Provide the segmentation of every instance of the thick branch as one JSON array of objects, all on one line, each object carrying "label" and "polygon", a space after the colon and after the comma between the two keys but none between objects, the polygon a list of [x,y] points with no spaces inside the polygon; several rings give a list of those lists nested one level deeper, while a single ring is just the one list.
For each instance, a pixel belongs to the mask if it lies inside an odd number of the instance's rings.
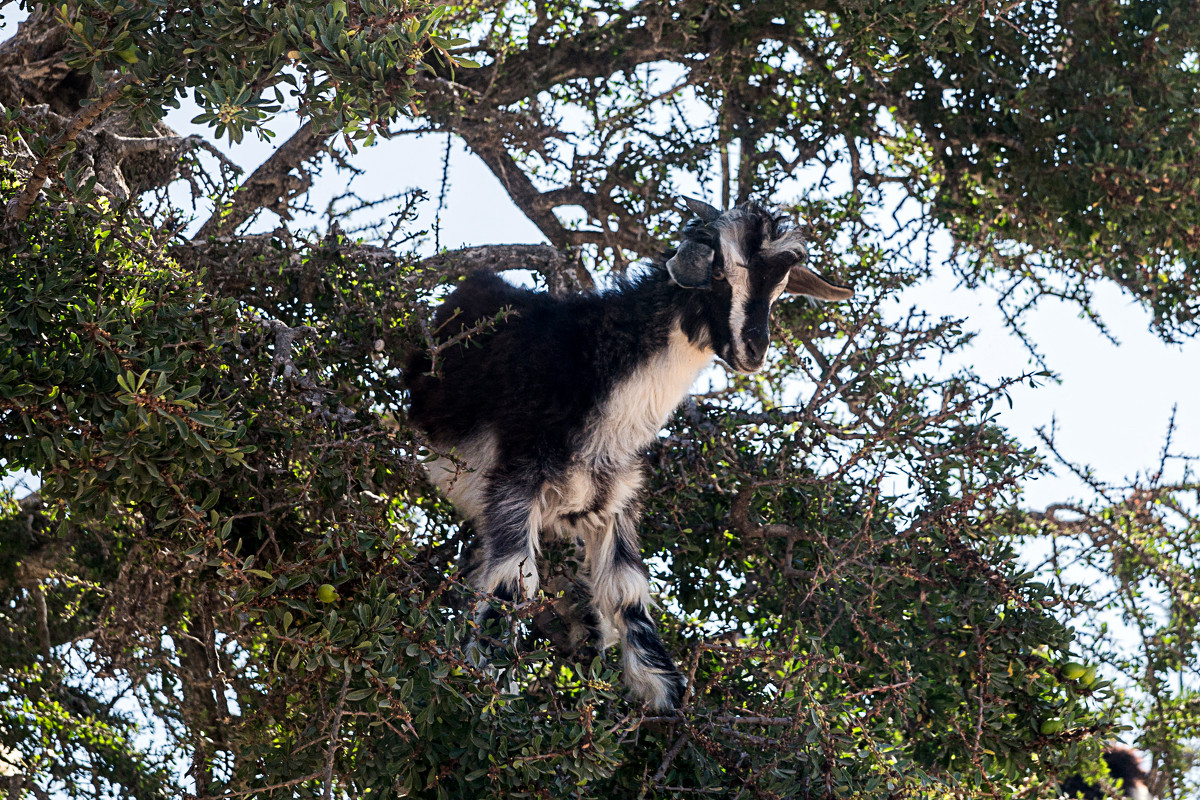
[{"label": "thick branch", "polygon": [[324,786],[323,799],[328,800],[332,797],[334,764],[336,753],[340,745],[339,733],[346,697],[350,682],[350,672],[346,671],[334,714],[329,747],[327,753],[323,780]]},{"label": "thick branch", "polygon": [[554,204],[543,196],[505,148],[495,127],[476,127],[463,123],[457,130],[471,150],[475,152],[500,182],[513,201],[529,219],[533,221],[554,246],[561,248],[588,243],[595,239],[597,235],[582,231],[570,231],[559,221],[552,209]]},{"label": "thick branch", "polygon": [[88,94],[92,82],[87,74],[74,71],[65,62],[62,57],[69,28],[56,19],[57,12],[52,5],[33,7],[28,17],[19,24],[15,34],[0,43],[0,102],[12,107],[48,104],[54,112],[64,116],[74,113]]},{"label": "thick branch", "polygon": [[[563,249],[589,244],[644,250],[644,229],[636,220],[630,220],[618,231],[572,230],[563,225],[554,213],[556,207],[579,204],[592,218],[602,219],[609,215],[602,207],[605,191],[589,192],[576,185],[562,187],[542,192],[533,183],[526,172],[509,151],[509,145],[527,150],[539,148],[539,143],[558,134],[551,129],[539,129],[534,141],[513,143],[505,137],[528,123],[490,105],[461,85],[442,78],[422,78],[419,84],[424,94],[426,116],[438,126],[459,135],[467,146],[480,158],[502,185],[515,205],[534,223],[554,246]],[[615,206],[610,210],[619,216],[622,210]]]},{"label": "thick branch", "polygon": [[43,658],[48,661],[51,656],[51,642],[49,630],[47,605],[44,591],[41,585],[37,583],[31,591],[36,607],[39,641]]},{"label": "thick branch", "polygon": [[497,244],[472,247],[441,253],[423,260],[419,265],[427,272],[436,272],[438,283],[450,278],[458,278],[479,270],[498,272],[513,270],[528,270],[539,273],[546,278],[548,288],[552,293],[561,294],[595,289],[593,278],[578,258],[572,258],[560,250],[548,245],[512,244]]},{"label": "thick branch", "polygon": [[498,272],[522,269],[530,270],[543,274],[558,272],[569,265],[569,259],[559,250],[549,245],[539,244],[496,244],[471,247],[441,253],[422,260],[419,266],[429,270],[437,270],[441,279],[462,277],[478,270]]},{"label": "thick branch", "polygon": [[777,481],[753,483],[741,489],[735,497],[729,515],[729,519],[735,529],[745,537],[757,539],[764,538],[782,538],[790,540],[821,541],[821,535],[804,531],[792,525],[775,523],[771,524],[754,523],[750,518],[750,505],[757,489]]},{"label": "thick branch", "polygon": [[45,181],[49,176],[53,165],[67,145],[73,141],[87,128],[116,100],[127,85],[137,82],[136,77],[131,74],[126,74],[110,84],[95,102],[79,111],[72,119],[37,163],[30,179],[22,192],[10,205],[9,212],[12,219],[25,220]]},{"label": "thick branch", "polygon": [[489,105],[507,105],[536,94],[537,90],[583,77],[605,77],[641,64],[661,60],[683,61],[693,52],[705,49],[691,41],[696,23],[703,20],[707,5],[697,4],[680,12],[679,6],[647,0],[621,14],[614,23],[572,36],[549,45],[530,44],[526,50],[461,77],[461,82],[468,87],[487,93]]},{"label": "thick branch", "polygon": [[305,170],[294,176],[293,171],[325,151],[329,135],[316,133],[310,119],[262,164],[233,195],[228,206],[218,209],[204,224],[194,238],[200,240],[235,230],[261,208],[269,208],[285,219],[290,218],[284,202],[311,186],[311,175]]}]

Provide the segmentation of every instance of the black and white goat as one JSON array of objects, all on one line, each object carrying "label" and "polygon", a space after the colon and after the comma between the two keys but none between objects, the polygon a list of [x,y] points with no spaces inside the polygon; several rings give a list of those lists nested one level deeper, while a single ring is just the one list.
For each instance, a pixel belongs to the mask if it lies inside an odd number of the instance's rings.
[{"label": "black and white goat", "polygon": [[[463,471],[448,457],[430,464],[431,478],[475,527],[479,556],[466,575],[473,588],[505,600],[532,599],[538,590],[537,560],[541,535],[572,536],[583,543],[585,576],[594,613],[588,621],[603,648],[621,640],[625,681],[656,710],[679,706],[685,682],[661,641],[647,611],[651,596],[637,535],[642,451],[656,436],[700,372],[717,356],[738,372],[751,373],[762,367],[768,346],[770,307],[786,291],[826,300],[847,299],[853,291],[827,282],[804,266],[807,254],[801,235],[763,207],[747,203],[723,214],[702,201],[686,200],[697,217],[683,229],[681,246],[653,263],[648,272],[605,292],[561,299],[514,287],[493,274],[477,273],[464,280],[436,313],[436,337],[443,342],[508,308],[513,312],[470,342],[444,350],[434,375],[427,354],[414,355],[405,374],[411,395],[411,419],[427,433],[433,445],[469,468]],[[482,602],[479,624],[495,612]]]}]

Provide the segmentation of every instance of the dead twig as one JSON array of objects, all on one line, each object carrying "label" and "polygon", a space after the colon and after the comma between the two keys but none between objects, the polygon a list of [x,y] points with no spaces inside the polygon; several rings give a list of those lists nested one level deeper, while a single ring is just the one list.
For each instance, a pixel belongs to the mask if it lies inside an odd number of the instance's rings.
[{"label": "dead twig", "polygon": [[306,171],[294,176],[291,171],[325,151],[329,135],[316,132],[310,119],[253,172],[243,185],[234,193],[228,204],[215,210],[194,237],[194,241],[204,241],[211,237],[234,231],[261,208],[271,209],[285,219],[291,218],[285,205],[288,200],[307,190],[312,180],[311,175]]}]

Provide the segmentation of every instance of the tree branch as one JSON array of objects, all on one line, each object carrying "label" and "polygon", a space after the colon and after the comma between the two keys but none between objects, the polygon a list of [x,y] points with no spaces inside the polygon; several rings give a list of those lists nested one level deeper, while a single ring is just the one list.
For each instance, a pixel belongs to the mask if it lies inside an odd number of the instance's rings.
[{"label": "tree branch", "polygon": [[39,641],[43,658],[48,661],[51,656],[51,645],[48,621],[48,611],[44,591],[40,583],[34,586],[31,591],[36,605]]},{"label": "tree branch", "polygon": [[464,248],[435,255],[421,261],[419,266],[427,271],[436,271],[438,283],[450,278],[459,278],[479,270],[498,272],[523,269],[536,272],[545,277],[550,291],[557,294],[594,290],[595,286],[592,276],[577,257],[572,257],[550,245],[512,244],[496,244]]},{"label": "tree branch", "polygon": [[345,702],[351,676],[348,670],[345,675],[334,714],[329,748],[327,754],[324,775],[324,791],[323,796],[324,800],[329,800],[332,796],[334,763],[337,750],[340,744],[339,733]]},{"label": "tree branch", "polygon": [[471,247],[440,253],[422,260],[419,265],[424,269],[437,270],[441,278],[455,278],[462,277],[481,269],[496,272],[520,269],[525,269],[544,274],[561,270],[568,266],[569,260],[561,251],[552,246],[543,244],[496,244]]},{"label": "tree branch", "polygon": [[269,208],[285,219],[290,218],[284,202],[311,186],[312,178],[308,171],[301,171],[299,175],[292,174],[293,170],[324,152],[330,135],[315,133],[311,119],[307,122],[254,171],[244,184],[234,193],[227,206],[217,209],[196,234],[193,240],[204,240],[210,237],[233,231],[261,208]]},{"label": "tree branch", "polygon": [[671,765],[682,749],[687,740],[690,736],[690,729],[685,728],[665,755],[659,768],[653,777],[653,783],[657,785],[661,784],[665,779]]},{"label": "tree branch", "polygon": [[596,241],[597,235],[589,232],[567,230],[552,211],[554,203],[543,196],[505,148],[494,127],[487,130],[464,123],[456,130],[471,149],[484,163],[500,182],[514,203],[541,231],[555,247],[562,248]]},{"label": "tree branch", "polygon": [[44,183],[49,176],[54,163],[68,144],[72,142],[87,128],[118,98],[125,87],[138,81],[134,75],[126,74],[109,85],[95,102],[79,111],[72,119],[37,163],[30,179],[22,192],[9,206],[9,214],[12,219],[25,220]]},{"label": "tree branch", "polygon": [[206,795],[194,799],[197,800],[225,800],[229,798],[240,797],[252,794],[269,792],[279,789],[286,788],[310,781],[322,777],[323,772],[315,772],[300,777],[266,786],[228,792],[220,795]]},{"label": "tree branch", "polygon": [[818,534],[807,532],[791,525],[775,523],[771,524],[761,524],[753,522],[749,517],[750,505],[756,491],[765,486],[780,483],[780,480],[752,483],[741,489],[735,496],[729,515],[729,520],[737,531],[747,538],[780,538],[818,542],[822,541],[822,537]]},{"label": "tree branch", "polygon": [[[425,96],[424,113],[434,124],[447,131],[458,134],[464,142],[484,163],[502,185],[512,201],[539,229],[556,248],[563,249],[590,244],[607,247],[645,251],[645,230],[637,221],[626,219],[620,231],[572,230],[563,225],[554,212],[555,208],[567,205],[581,205],[592,219],[605,219],[608,215],[602,204],[606,194],[603,185],[597,192],[590,192],[575,184],[542,192],[533,183],[524,169],[509,152],[509,145],[514,144],[526,151],[541,150],[546,139],[561,136],[556,129],[535,126],[536,132],[530,136],[528,120],[483,102],[479,94],[458,83],[442,78],[421,78],[420,85]],[[511,143],[505,136],[521,130],[527,139]],[[586,286],[591,282],[576,274],[581,283]],[[620,207],[613,207],[612,213],[621,214]]]},{"label": "tree branch", "polygon": [[460,82],[472,89],[487,93],[489,104],[499,106],[514,103],[536,94],[536,90],[578,78],[608,76],[643,63],[666,60],[682,63],[687,54],[689,40],[695,36],[693,24],[699,20],[707,8],[699,4],[686,8],[681,14],[678,6],[646,0],[618,15],[613,23],[548,45],[531,42],[526,50],[462,76]]}]

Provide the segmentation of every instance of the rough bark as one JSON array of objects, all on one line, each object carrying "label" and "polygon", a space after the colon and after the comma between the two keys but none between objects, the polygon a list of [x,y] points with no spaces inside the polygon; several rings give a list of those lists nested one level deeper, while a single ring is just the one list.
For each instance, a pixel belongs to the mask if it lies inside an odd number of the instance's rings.
[{"label": "rough bark", "polygon": [[[37,160],[19,135],[11,135],[5,146],[15,152],[18,168],[36,173],[20,202],[26,214],[42,184],[53,168],[54,157],[66,143],[75,142],[74,166],[80,167],[82,180],[95,176],[98,192],[122,200],[166,186],[179,175],[181,161],[191,150],[204,149],[213,155],[233,175],[241,170],[211,144],[198,136],[183,137],[161,121],[146,127],[133,121],[118,102],[123,79],[113,73],[107,90],[101,92],[88,73],[71,69],[64,60],[66,52],[66,31],[48,10],[36,9],[19,26],[16,34],[0,43],[0,109],[22,109],[24,116],[56,141],[50,156]],[[99,101],[86,107],[80,106],[87,98],[100,95]]]},{"label": "rough bark", "polygon": [[38,8],[18,26],[17,32],[10,38],[0,43],[0,102],[9,107],[44,104],[61,116],[71,116],[78,110],[81,101],[93,92],[93,82],[87,74],[72,70],[63,60],[63,50],[66,40],[66,28],[55,21],[51,10]]},{"label": "rough bark", "polygon": [[[640,221],[632,217],[609,196],[618,181],[614,178],[589,191],[577,184],[540,191],[511,152],[510,147],[531,151],[544,151],[546,141],[561,135],[534,117],[502,108],[492,98],[445,78],[422,76],[417,84],[423,91],[423,115],[433,126],[459,135],[467,146],[488,168],[504,188],[513,202],[539,229],[554,246],[563,249],[592,245],[611,249],[619,266],[626,264],[623,251],[647,254],[661,246]],[[554,209],[576,205],[585,211],[589,220],[618,220],[618,225],[603,225],[596,229],[572,229],[562,224]],[[539,89],[530,87],[530,95],[536,95]]]},{"label": "rough bark", "polygon": [[494,244],[465,248],[435,255],[422,261],[420,265],[426,272],[433,271],[438,282],[461,277],[478,270],[501,272],[513,270],[529,270],[545,276],[552,292],[589,290],[595,287],[590,275],[577,258],[570,257],[561,250],[549,245],[517,244]]},{"label": "rough bark", "polygon": [[119,98],[125,87],[134,82],[133,76],[127,75],[112,82],[95,102],[80,110],[60,132],[49,149],[38,161],[34,167],[32,174],[22,193],[16,197],[8,210],[12,219],[25,220],[46,179],[50,176],[54,164],[67,145],[75,141],[83,131],[94,123],[107,108]]}]

